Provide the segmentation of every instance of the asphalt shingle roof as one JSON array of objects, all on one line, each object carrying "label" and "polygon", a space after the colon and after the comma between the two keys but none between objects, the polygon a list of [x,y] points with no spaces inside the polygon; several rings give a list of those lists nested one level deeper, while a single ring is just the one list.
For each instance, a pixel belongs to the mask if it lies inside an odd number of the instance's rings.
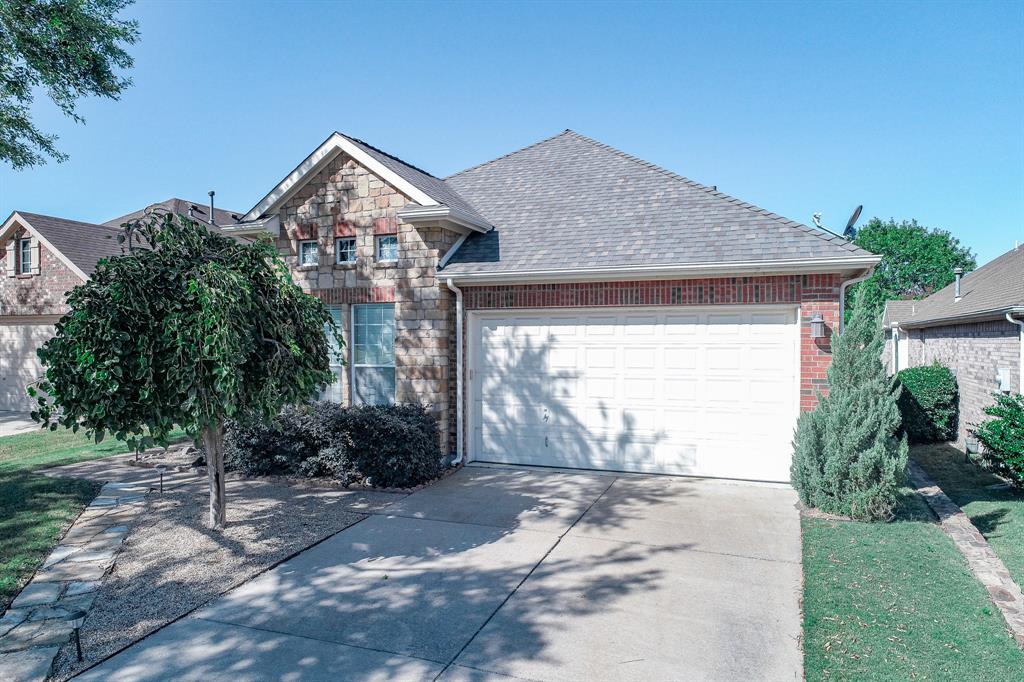
[{"label": "asphalt shingle roof", "polygon": [[[955,318],[980,318],[986,315],[993,317],[1002,317],[1005,311],[1014,308],[1024,308],[1024,247],[1016,247],[976,270],[961,277],[961,297],[959,301],[955,300],[955,282],[923,299],[916,301],[887,301],[887,317],[906,326],[922,326]],[[902,306],[889,314],[889,306],[894,303],[912,303],[911,311]]]},{"label": "asphalt shingle roof", "polygon": [[83,222],[19,211],[19,215],[51,244],[88,276],[94,272],[96,264],[100,259],[119,255],[123,252],[117,241],[118,230],[104,225],[97,225]]},{"label": "asphalt shingle roof", "polygon": [[[193,202],[178,198],[172,198],[125,215],[106,221],[104,225],[114,227],[119,227],[124,223],[143,217],[149,208],[160,207],[176,214],[188,215],[191,206],[194,219],[204,222],[209,224],[209,205],[198,202]],[[214,207],[216,225],[220,226],[238,223],[242,214],[237,212]]]},{"label": "asphalt shingle roof", "polygon": [[483,218],[471,204],[459,195],[457,191],[443,180],[432,175],[359,139],[338,133],[350,141],[390,170],[436,201],[449,207],[460,211],[480,221],[485,222]]},{"label": "asphalt shingle roof", "polygon": [[445,179],[445,183],[473,205],[495,229],[486,234],[471,234],[444,269],[449,274],[640,265],[668,265],[872,255],[841,237],[792,221],[636,158],[569,130],[556,136]]}]

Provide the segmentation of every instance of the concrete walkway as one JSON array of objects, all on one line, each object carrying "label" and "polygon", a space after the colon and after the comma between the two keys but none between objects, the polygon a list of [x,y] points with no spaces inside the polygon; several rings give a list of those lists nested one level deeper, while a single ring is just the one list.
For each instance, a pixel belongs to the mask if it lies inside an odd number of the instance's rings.
[{"label": "concrete walkway", "polygon": [[0,410],[0,437],[41,429],[40,425],[30,418],[30,412],[20,412],[4,411]]},{"label": "concrete walkway", "polygon": [[635,477],[472,466],[434,486],[418,491],[229,593],[188,618],[176,622],[79,677],[84,680],[268,680],[273,679],[422,680],[650,680],[687,679],[802,680],[800,637],[801,550],[796,496],[789,488],[662,477]]}]

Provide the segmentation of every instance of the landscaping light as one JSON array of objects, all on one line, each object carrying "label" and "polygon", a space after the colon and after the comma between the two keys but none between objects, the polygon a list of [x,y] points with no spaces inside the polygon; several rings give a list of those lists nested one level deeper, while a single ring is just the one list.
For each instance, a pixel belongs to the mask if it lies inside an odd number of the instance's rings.
[{"label": "landscaping light", "polygon": [[811,338],[816,339],[825,338],[825,323],[821,313],[814,313],[810,321],[811,331]]},{"label": "landscaping light", "polygon": [[162,464],[158,464],[154,468],[158,473],[160,477],[159,490],[160,493],[163,494],[163,480],[164,474],[167,470],[166,466]]},{"label": "landscaping light", "polygon": [[87,614],[86,612],[81,610],[73,612],[67,616],[66,621],[70,623],[73,628],[76,646],[77,659],[80,663],[83,659],[80,641],[80,629],[83,624]]}]

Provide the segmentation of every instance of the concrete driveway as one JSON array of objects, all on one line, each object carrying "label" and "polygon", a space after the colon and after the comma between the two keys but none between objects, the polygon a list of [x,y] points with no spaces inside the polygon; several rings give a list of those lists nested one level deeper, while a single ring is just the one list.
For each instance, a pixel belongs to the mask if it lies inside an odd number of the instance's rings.
[{"label": "concrete driveway", "polygon": [[801,680],[799,601],[801,584],[799,521],[793,492],[786,487],[664,477],[623,476],[470,466],[440,483],[410,495],[231,592],[190,617],[173,624],[86,673],[80,680],[189,680],[507,680]]},{"label": "concrete driveway", "polygon": [[41,429],[40,425],[31,419],[29,412],[22,412],[6,411],[0,410],[0,437]]}]

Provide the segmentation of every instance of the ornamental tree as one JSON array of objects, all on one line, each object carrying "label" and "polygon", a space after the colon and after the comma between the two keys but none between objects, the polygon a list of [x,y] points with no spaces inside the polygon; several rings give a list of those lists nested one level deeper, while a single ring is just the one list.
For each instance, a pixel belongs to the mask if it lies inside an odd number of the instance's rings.
[{"label": "ornamental tree", "polygon": [[819,395],[817,409],[800,415],[794,440],[794,454],[791,469],[792,482],[803,504],[831,513],[867,520],[888,520],[893,518],[898,488],[904,476],[908,457],[907,438],[900,435],[901,416],[897,404],[899,389],[887,374],[881,360],[884,341],[878,318],[864,302],[861,293],[849,324],[833,344],[833,358],[827,373],[829,388],[828,396]]},{"label": "ornamental tree", "polygon": [[341,345],[337,329],[324,305],[292,282],[288,269],[268,240],[244,243],[211,231],[187,217],[159,211],[127,225],[121,238],[125,254],[100,262],[91,278],[68,294],[69,312],[57,323],[55,336],[37,351],[46,373],[38,385],[38,409],[32,416],[55,430],[60,425],[76,430],[82,428],[99,442],[109,433],[137,448],[166,443],[175,424],[202,442],[206,455],[210,492],[210,525],[221,529],[225,523],[223,439],[225,420],[275,415],[283,405],[306,400],[331,379],[328,333]]}]

